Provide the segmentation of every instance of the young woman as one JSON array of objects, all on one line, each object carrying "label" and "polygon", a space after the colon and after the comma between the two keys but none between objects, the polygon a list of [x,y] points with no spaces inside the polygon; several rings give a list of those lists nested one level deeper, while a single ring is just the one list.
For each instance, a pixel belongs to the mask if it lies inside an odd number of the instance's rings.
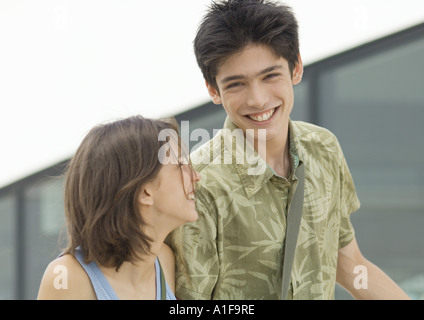
[{"label": "young woman", "polygon": [[169,233],[180,225],[197,220],[194,198],[194,184],[201,178],[189,163],[187,152],[183,151],[178,134],[178,125],[174,119],[156,120],[135,116],[94,127],[85,137],[68,166],[65,178],[65,210],[68,240],[68,246],[58,258],[51,262],[46,269],[39,288],[38,299],[175,299],[175,261],[173,251],[163,242]]}]

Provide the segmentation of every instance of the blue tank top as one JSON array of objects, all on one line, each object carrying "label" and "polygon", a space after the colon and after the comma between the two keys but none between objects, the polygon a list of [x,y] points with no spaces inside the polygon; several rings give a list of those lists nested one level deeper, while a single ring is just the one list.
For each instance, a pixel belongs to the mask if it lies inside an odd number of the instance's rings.
[{"label": "blue tank top", "polygon": [[[101,271],[98,266],[94,261],[90,263],[85,263],[82,255],[81,251],[77,249],[75,253],[76,258],[84,269],[89,277],[96,294],[98,300],[119,300],[119,299],[111,286]],[[162,295],[161,274],[161,267],[158,258],[155,260],[156,280],[156,300],[161,300]],[[166,289],[166,300],[177,300],[174,294],[165,281],[164,282]]]}]

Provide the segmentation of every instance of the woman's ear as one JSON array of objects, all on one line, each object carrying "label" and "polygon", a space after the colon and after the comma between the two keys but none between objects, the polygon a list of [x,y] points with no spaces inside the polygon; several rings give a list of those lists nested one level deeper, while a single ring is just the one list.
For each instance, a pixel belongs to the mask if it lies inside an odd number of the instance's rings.
[{"label": "woman's ear", "polygon": [[220,96],[219,91],[216,89],[206,81],[205,81],[208,92],[211,98],[213,103],[216,104],[221,104],[222,102]]},{"label": "woman's ear", "polygon": [[141,205],[148,206],[152,206],[154,203],[153,199],[153,195],[152,188],[147,184],[141,188],[139,193],[138,200]]}]

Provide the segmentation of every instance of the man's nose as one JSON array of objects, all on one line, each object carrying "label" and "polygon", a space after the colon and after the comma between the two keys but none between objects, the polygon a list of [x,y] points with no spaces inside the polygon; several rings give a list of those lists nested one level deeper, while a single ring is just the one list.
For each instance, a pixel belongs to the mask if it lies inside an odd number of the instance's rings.
[{"label": "man's nose", "polygon": [[249,107],[261,109],[265,106],[266,106],[269,99],[269,97],[268,93],[264,87],[260,84],[250,84],[248,88],[246,100],[246,103]]}]

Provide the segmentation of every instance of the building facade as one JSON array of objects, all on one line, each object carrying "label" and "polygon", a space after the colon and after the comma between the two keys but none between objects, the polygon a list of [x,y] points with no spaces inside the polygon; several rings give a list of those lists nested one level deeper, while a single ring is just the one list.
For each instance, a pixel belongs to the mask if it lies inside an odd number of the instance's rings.
[{"label": "building facade", "polygon": [[[359,245],[365,257],[374,262],[398,283],[414,299],[424,299],[424,186],[424,140],[424,78],[424,23],[411,28],[306,66],[302,83],[295,87],[295,104],[291,119],[311,122],[328,128],[338,137],[352,174],[362,206],[360,210],[352,215]],[[48,263],[59,254],[64,238],[63,180],[62,175],[68,159],[60,163],[10,185],[0,190],[0,299],[35,299],[43,272]],[[225,113],[222,107],[208,103],[175,116],[180,123],[187,121],[190,132],[198,128],[207,129],[211,136],[224,123]],[[336,299],[351,299],[350,295],[340,288],[336,290]],[[190,148],[198,143],[190,138]]]}]

